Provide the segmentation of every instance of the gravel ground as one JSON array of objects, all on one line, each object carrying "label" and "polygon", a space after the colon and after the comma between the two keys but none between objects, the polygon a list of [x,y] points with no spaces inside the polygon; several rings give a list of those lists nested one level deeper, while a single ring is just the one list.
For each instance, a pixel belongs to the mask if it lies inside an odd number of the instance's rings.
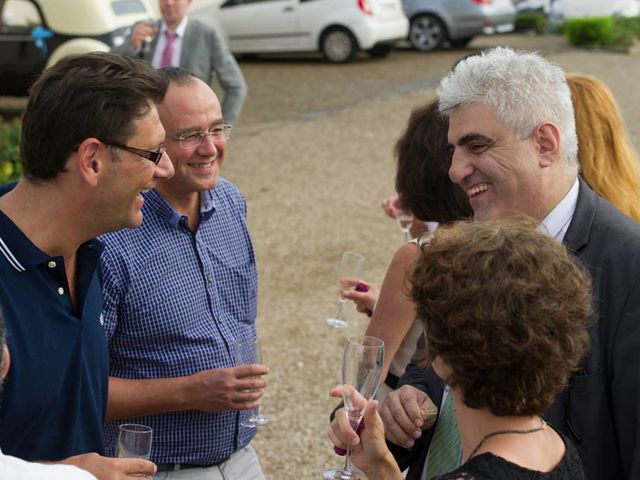
[{"label": "gravel ground", "polygon": [[[345,336],[362,333],[367,320],[350,305],[345,311],[351,326],[345,331],[329,329],[323,320],[336,309],[336,266],[343,250],[356,250],[367,257],[366,279],[380,283],[393,252],[401,243],[401,233],[394,223],[383,216],[378,203],[392,191],[394,168],[391,150],[412,109],[435,95],[434,82],[451,66],[451,55],[415,56],[417,64],[404,66],[389,57],[391,68],[383,69],[379,61],[359,67],[335,67],[306,61],[274,64],[296,80],[285,86],[261,72],[266,62],[245,62],[241,65],[248,78],[252,97],[233,138],[223,174],[241,188],[248,201],[250,227],[254,238],[260,274],[259,332],[264,342],[264,358],[272,372],[262,408],[272,423],[260,429],[254,442],[268,479],[319,479],[324,469],[342,462],[333,453],[326,436],[327,418],[336,401],[328,397],[328,391],[337,383],[341,349]],[[638,107],[637,80],[640,76],[639,55],[570,49],[557,39],[506,37],[515,47],[537,49],[567,70],[591,73],[605,80],[616,93],[636,144],[640,144],[640,111]],[[433,59],[432,77],[415,75],[415,71]],[[373,84],[370,76],[386,74],[404,83],[402,88],[387,78]],[[304,107],[296,103],[297,95],[317,97]],[[481,38],[471,46],[479,48],[490,45],[492,38]]]}]

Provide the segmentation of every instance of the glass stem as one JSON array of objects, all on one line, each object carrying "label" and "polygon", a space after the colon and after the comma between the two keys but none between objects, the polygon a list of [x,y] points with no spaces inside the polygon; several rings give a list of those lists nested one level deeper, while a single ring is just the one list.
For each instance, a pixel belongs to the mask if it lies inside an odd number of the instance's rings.
[{"label": "glass stem", "polygon": [[339,305],[335,318],[339,320],[343,319],[342,318],[342,313],[346,300],[341,300],[343,299],[339,300]]},{"label": "glass stem", "polygon": [[349,444],[346,449],[345,463],[342,474],[344,479],[345,478],[352,478],[351,460],[350,456],[351,452],[351,447]]}]

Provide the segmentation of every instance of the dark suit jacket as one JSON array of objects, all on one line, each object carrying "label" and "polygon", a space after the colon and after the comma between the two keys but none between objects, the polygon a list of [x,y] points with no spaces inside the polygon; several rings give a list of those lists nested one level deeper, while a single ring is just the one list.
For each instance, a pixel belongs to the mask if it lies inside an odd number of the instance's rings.
[{"label": "dark suit jacket", "polygon": [[[210,86],[215,73],[225,93],[222,105],[223,118],[231,123],[235,122],[244,104],[247,94],[247,86],[241,71],[235,59],[229,49],[221,27],[215,28],[196,19],[189,18],[186,28],[182,46],[179,66],[195,75]],[[149,45],[144,47],[139,54],[148,61],[152,60],[158,40],[157,34]],[[114,48],[114,52],[130,55],[134,53],[131,48],[130,38],[126,38],[122,46]]]},{"label": "dark suit jacket", "polygon": [[[640,480],[640,225],[627,217],[593,192],[581,179],[576,210],[564,239],[565,246],[577,255],[592,275],[595,310],[599,313],[599,320],[590,330],[591,345],[588,353],[581,363],[579,372],[571,377],[569,387],[558,395],[544,418],[573,441],[580,453],[588,480]],[[425,435],[412,451],[393,449],[397,459],[412,466],[406,480],[419,479],[430,438]],[[428,393],[433,383],[428,374],[411,365],[401,380],[401,384],[411,384]]]}]

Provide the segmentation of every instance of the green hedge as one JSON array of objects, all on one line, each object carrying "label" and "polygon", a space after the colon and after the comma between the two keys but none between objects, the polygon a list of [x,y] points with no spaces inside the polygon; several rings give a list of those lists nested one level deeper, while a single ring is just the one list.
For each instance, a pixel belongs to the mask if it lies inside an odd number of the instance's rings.
[{"label": "green hedge", "polygon": [[532,30],[539,34],[544,34],[548,29],[548,21],[546,16],[541,12],[531,11],[533,12],[522,12],[517,15],[515,21],[515,30],[522,31]]},{"label": "green hedge", "polygon": [[592,17],[567,20],[565,25],[564,32],[569,42],[573,45],[587,47],[628,47],[632,45],[635,38],[640,38],[640,17],[625,18],[619,17]]},{"label": "green hedge", "polygon": [[20,130],[20,119],[15,119],[7,122],[3,122],[0,116],[0,185],[8,182],[17,180],[20,176],[22,171],[19,152]]}]

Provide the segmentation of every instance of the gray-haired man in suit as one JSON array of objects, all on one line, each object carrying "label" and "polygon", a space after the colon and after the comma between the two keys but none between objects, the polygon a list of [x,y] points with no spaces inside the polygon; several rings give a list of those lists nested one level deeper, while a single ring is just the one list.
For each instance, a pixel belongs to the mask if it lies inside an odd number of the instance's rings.
[{"label": "gray-haired man in suit", "polygon": [[[544,231],[560,241],[581,260],[592,276],[594,303],[600,319],[590,329],[590,349],[544,417],[548,423],[568,437],[578,448],[588,480],[615,479],[628,480],[640,478],[640,313],[640,225],[624,215],[596,193],[579,177],[578,142],[570,92],[563,71],[536,54],[498,47],[461,61],[440,83],[438,108],[450,118],[448,137],[453,151],[449,177],[467,193],[476,221],[501,219],[519,211],[540,220]],[[421,479],[432,433],[423,434],[420,411],[427,403],[427,393],[439,406],[443,388],[434,381],[434,374],[409,366],[400,381],[400,388],[388,395],[381,409],[387,440],[411,450],[394,452],[401,467],[410,466],[406,480]]]},{"label": "gray-haired man in suit", "polygon": [[187,12],[193,0],[157,0],[163,20],[154,25],[147,22],[136,23],[130,35],[121,46],[114,48],[113,52],[125,54],[138,55],[151,62],[157,68],[172,66],[183,68],[210,85],[215,73],[224,91],[222,112],[226,122],[233,124],[239,116],[247,96],[247,85],[238,64],[229,50],[225,37],[221,32],[198,20],[187,17]]}]

